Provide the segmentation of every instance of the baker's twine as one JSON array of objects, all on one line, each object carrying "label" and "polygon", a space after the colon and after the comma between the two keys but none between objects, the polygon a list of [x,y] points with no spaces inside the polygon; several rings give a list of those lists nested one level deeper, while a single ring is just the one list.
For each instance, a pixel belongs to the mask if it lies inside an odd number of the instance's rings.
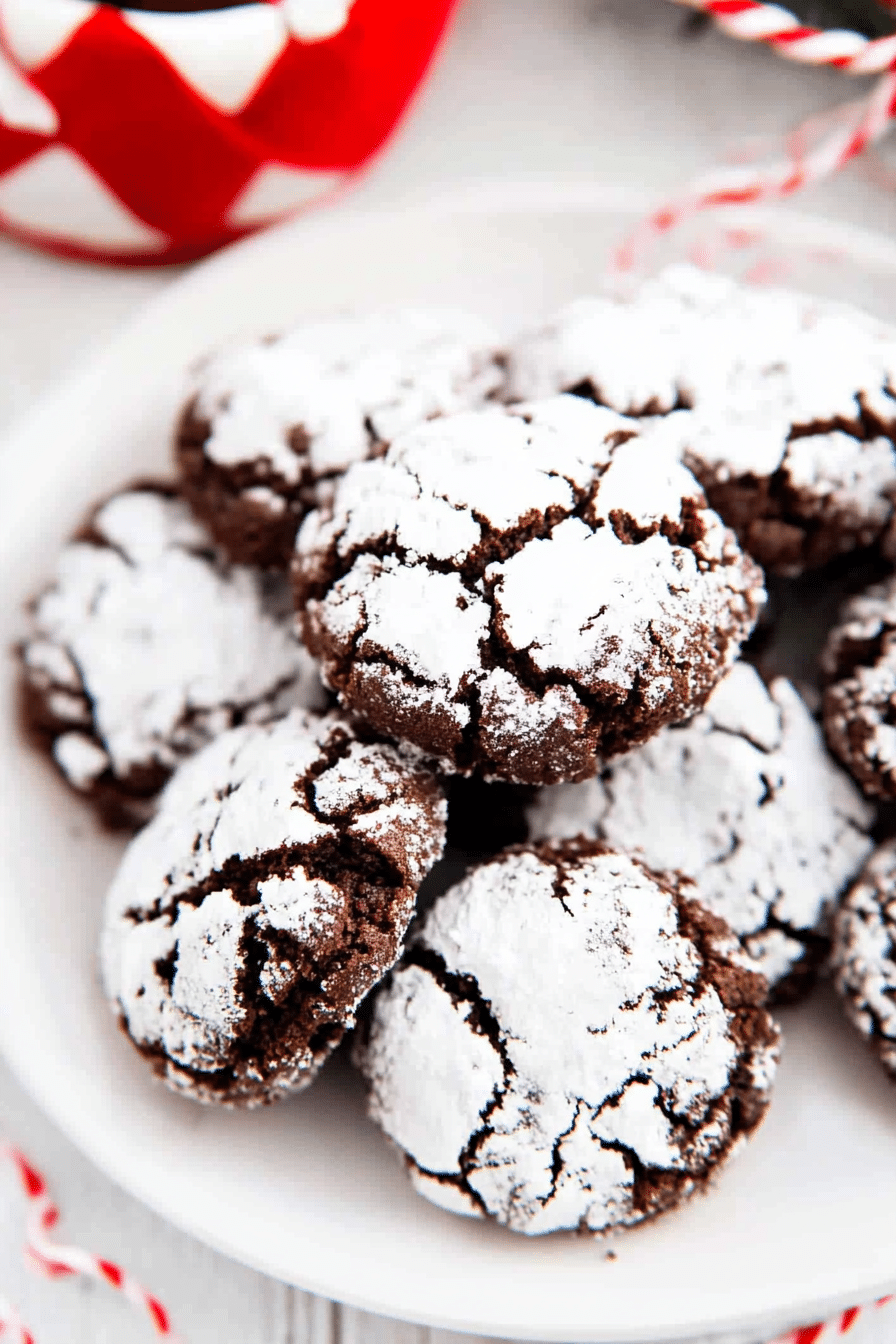
[{"label": "baker's twine", "polygon": [[29,1331],[12,1305],[9,1301],[0,1295],[0,1339],[6,1344],[29,1344],[35,1344],[34,1336]]},{"label": "baker's twine", "polygon": [[[145,1289],[120,1265],[77,1247],[58,1245],[49,1236],[59,1219],[59,1211],[50,1196],[44,1178],[19,1150],[10,1144],[0,1143],[0,1154],[16,1171],[26,1202],[25,1260],[37,1271],[50,1278],[79,1275],[96,1280],[112,1288],[148,1317],[156,1333],[170,1344],[177,1344],[168,1311],[159,1300]],[[11,1305],[0,1296],[0,1344],[36,1344],[35,1339]]]},{"label": "baker's twine", "polygon": [[[673,0],[677,3],[709,15],[726,34],[741,40],[762,42],[787,59],[804,64],[832,66],[852,74],[871,75],[891,70],[896,62],[896,34],[878,38],[868,38],[857,32],[843,29],[825,30],[805,25],[785,7],[756,0]],[[896,10],[896,0],[877,0],[884,7]]]},{"label": "baker's twine", "polygon": [[[172,1329],[168,1312],[156,1297],[146,1291],[121,1266],[76,1247],[55,1245],[48,1234],[58,1221],[59,1213],[49,1194],[44,1178],[19,1150],[8,1144],[0,1144],[0,1155],[15,1167],[27,1204],[25,1258],[35,1268],[50,1278],[78,1274],[97,1280],[120,1292],[127,1300],[147,1314],[157,1334],[172,1344],[179,1344]],[[865,1307],[851,1308],[829,1321],[792,1330],[774,1340],[771,1344],[828,1344],[848,1333],[862,1316],[894,1300],[888,1295]],[[0,1344],[36,1344],[36,1340],[9,1302],[0,1295]]]},{"label": "baker's twine", "polygon": [[892,1295],[887,1295],[864,1307],[856,1307],[850,1308],[825,1322],[794,1329],[774,1340],[771,1344],[832,1344],[836,1340],[849,1333],[861,1318],[893,1301]]},{"label": "baker's twine", "polygon": [[[786,139],[778,156],[769,164],[716,168],[698,178],[678,197],[653,211],[616,250],[612,269],[622,273],[635,270],[656,240],[698,212],[723,206],[761,203],[786,198],[834,174],[884,136],[896,114],[896,35],[870,39],[852,30],[822,30],[803,24],[788,9],[756,0],[673,0],[712,18],[725,33],[744,41],[762,42],[785,58],[805,64],[837,68],[851,74],[880,76],[867,97],[836,110],[824,135],[817,135],[818,118],[811,119]],[[886,0],[887,8],[896,9],[896,0]]]}]

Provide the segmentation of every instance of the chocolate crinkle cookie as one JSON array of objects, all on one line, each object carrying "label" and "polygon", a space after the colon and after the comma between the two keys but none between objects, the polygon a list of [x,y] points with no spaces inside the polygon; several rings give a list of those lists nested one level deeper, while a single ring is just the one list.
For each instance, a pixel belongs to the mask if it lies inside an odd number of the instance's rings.
[{"label": "chocolate crinkle cookie", "polygon": [[416,1190],[450,1211],[490,1217],[528,1235],[567,1229],[598,1232],[639,1222],[673,1207],[704,1185],[734,1148],[757,1127],[765,1112],[777,1062],[778,1031],[763,1006],[767,986],[723,923],[690,899],[695,888],[674,876],[653,874],[639,860],[581,841],[512,850],[475,870],[436,902],[404,960],[375,999],[368,1041],[357,1053],[370,1086],[369,1112],[402,1151]]},{"label": "chocolate crinkle cookie", "polygon": [[108,997],[130,1039],[169,1086],[201,1101],[255,1106],[307,1085],[353,1022],[358,1004],[398,957],[421,880],[443,852],[445,803],[437,780],[389,746],[364,744],[339,720],[295,711],[275,725],[234,728],[183,765],[164,790],[155,819],[131,842],[106,900],[102,946],[103,973]]},{"label": "chocolate crinkle cookie", "polygon": [[896,798],[896,576],[847,601],[833,630],[822,655],[822,670],[828,681],[823,704],[825,730],[830,747],[870,797]]},{"label": "chocolate crinkle cookie", "polygon": [[274,719],[293,706],[322,709],[326,697],[314,663],[294,635],[289,590],[283,579],[228,565],[213,551],[208,535],[173,488],[152,484],[132,487],[103,502],[61,554],[53,583],[34,601],[30,633],[21,649],[26,720],[46,745],[67,782],[94,803],[109,824],[131,824],[145,819],[160,788],[179,761],[232,725]]},{"label": "chocolate crinkle cookie", "polygon": [[286,568],[300,522],[308,510],[329,499],[334,482],[349,464],[377,454],[401,431],[425,419],[477,407],[498,392],[505,376],[495,333],[476,316],[450,310],[401,309],[309,323],[281,337],[238,346],[209,357],[200,368],[176,434],[176,455],[186,495],[233,561]]},{"label": "chocolate crinkle cookie", "polygon": [[680,870],[696,880],[701,903],[731,926],[768,980],[775,1002],[791,1002],[810,989],[816,969],[827,952],[830,915],[839,896],[862,867],[873,845],[867,833],[874,815],[853,784],[828,757],[820,729],[791,684],[780,677],[767,690],[753,667],[739,662],[715,690],[701,713],[685,725],[668,728],[642,747],[617,760],[596,780],[544,789],[528,811],[533,839],[586,835],[638,853],[654,868]]},{"label": "chocolate crinkle cookie", "polygon": [[749,287],[685,266],[675,266],[647,284],[627,303],[595,297],[574,302],[536,331],[522,338],[510,352],[509,393],[523,400],[569,390],[630,415],[662,415],[682,406],[694,409],[698,423],[685,448],[685,460],[705,488],[709,503],[737,532],[746,550],[764,566],[792,576],[841,554],[882,541],[885,549],[896,550],[896,541],[884,537],[893,518],[896,489],[896,330],[855,309],[782,290]]},{"label": "chocolate crinkle cookie", "polygon": [[596,770],[596,758],[624,750],[699,707],[749,635],[764,598],[761,573],[706,504],[699,486],[678,458],[690,425],[686,414],[643,426],[578,398],[562,397],[508,411],[497,409],[434,421],[395,440],[383,458],[353,466],[338,485],[333,506],[310,514],[296,540],[295,579],[305,639],[344,706],[379,732],[410,742],[444,769],[533,785],[586,777]]},{"label": "chocolate crinkle cookie", "polygon": [[876,851],[841,906],[835,922],[832,973],[835,985],[848,1017],[877,1054],[885,1070],[896,1080],[896,842],[890,841]]}]

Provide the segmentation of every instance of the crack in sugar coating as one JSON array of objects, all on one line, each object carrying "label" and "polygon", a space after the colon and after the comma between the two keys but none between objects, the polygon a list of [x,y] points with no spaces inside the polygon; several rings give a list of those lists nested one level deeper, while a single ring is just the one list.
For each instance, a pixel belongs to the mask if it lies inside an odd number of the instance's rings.
[{"label": "crack in sugar coating", "polygon": [[25,717],[70,785],[87,796],[110,824],[132,824],[151,813],[153,799],[179,761],[231,726],[277,718],[292,706],[321,707],[325,699],[316,668],[291,629],[289,591],[280,579],[224,563],[213,551],[208,537],[173,488],[151,482],[128,488],[102,503],[60,555],[53,583],[33,603],[30,632],[21,649]]},{"label": "crack in sugar coating", "polygon": [[288,564],[298,526],[308,510],[330,499],[335,482],[349,464],[380,454],[395,435],[423,420],[480,406],[502,389],[504,372],[495,334],[476,316],[446,309],[399,309],[308,323],[283,336],[226,349],[208,358],[197,373],[194,392],[183,412],[174,444],[184,489],[196,511],[234,561],[282,568]]},{"label": "crack in sugar coating", "polygon": [[451,1211],[493,1217],[520,1232],[538,1234],[568,1228],[598,1232],[643,1220],[672,1207],[701,1185],[764,1116],[777,1057],[778,1032],[763,1006],[766,986],[723,923],[687,898],[689,883],[652,873],[637,860],[581,840],[511,850],[476,869],[434,905],[402,962],[376,995],[367,1040],[357,1051],[370,1088],[370,1112],[404,1154],[413,1183],[422,1194]]},{"label": "crack in sugar coating", "polygon": [[828,949],[828,920],[837,900],[864,863],[873,845],[868,834],[874,815],[850,780],[831,762],[818,726],[790,683],[779,677],[766,690],[754,668],[739,662],[713,692],[702,713],[686,724],[665,729],[651,741],[608,766],[597,780],[545,789],[527,810],[533,839],[587,835],[640,854],[653,868],[682,870],[696,881],[699,901],[728,924],[756,960],[778,1003],[793,1001],[807,992]]},{"label": "crack in sugar coating", "polygon": [[106,991],[131,1040],[170,1086],[200,1100],[252,1106],[307,1085],[353,1021],[360,1000],[396,960],[415,905],[417,886],[442,853],[446,807],[437,780],[389,746],[363,743],[342,720],[294,712],[276,724],[232,729],[182,766],[162,795],[156,817],[130,845],[106,901],[102,954]]},{"label": "crack in sugar coating", "polygon": [[619,752],[700,706],[752,628],[764,595],[760,573],[710,509],[679,457],[679,440],[689,432],[687,415],[643,427],[576,398],[562,397],[529,407],[454,417],[423,426],[396,441],[382,459],[352,467],[337,489],[333,507],[310,514],[298,536],[294,572],[305,640],[344,705],[384,734],[408,741],[449,770],[480,773],[530,785],[593,774],[597,755]]},{"label": "crack in sugar coating", "polygon": [[821,660],[822,670],[829,682],[824,695],[824,723],[829,746],[870,797],[896,798],[896,578],[890,578],[847,601],[830,633]]},{"label": "crack in sugar coating", "polygon": [[873,855],[862,874],[843,902],[835,920],[833,952],[831,962],[833,980],[846,1013],[853,1024],[868,1041],[888,1073],[896,1082],[896,843],[891,841],[881,846]]},{"label": "crack in sugar coating", "polygon": [[601,298],[579,300],[564,309],[538,331],[522,338],[510,352],[509,395],[524,398],[570,390],[630,415],[663,415],[683,406],[694,408],[700,427],[687,446],[685,459],[706,491],[710,505],[737,531],[743,545],[762,565],[791,575],[825,563],[839,554],[881,542],[887,550],[896,547],[889,534],[896,488],[896,336],[893,329],[852,308],[776,289],[755,289],[678,265],[646,283],[628,304]]}]

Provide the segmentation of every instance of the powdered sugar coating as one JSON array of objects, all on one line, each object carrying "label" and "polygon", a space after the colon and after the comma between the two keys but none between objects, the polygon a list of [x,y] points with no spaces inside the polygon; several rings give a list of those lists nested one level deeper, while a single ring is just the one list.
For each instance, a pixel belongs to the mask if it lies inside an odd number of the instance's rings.
[{"label": "powdered sugar coating", "polygon": [[396,439],[383,458],[353,466],[339,484],[332,507],[309,514],[296,541],[295,575],[305,638],[343,704],[385,733],[406,740],[450,770],[482,772],[528,784],[588,776],[596,767],[596,754],[619,751],[696,708],[738,653],[764,598],[761,576],[705,502],[699,487],[679,458],[690,427],[686,413],[644,427],[577,398],[562,397],[526,407],[444,418]]},{"label": "powdered sugar coating", "polygon": [[870,797],[896,798],[896,576],[847,601],[831,633],[822,656],[822,670],[831,681],[824,695],[824,722],[829,745]]},{"label": "powdered sugar coating", "polygon": [[694,408],[699,426],[687,446],[686,461],[706,489],[711,505],[737,530],[746,548],[762,563],[792,574],[880,538],[891,519],[896,488],[896,330],[855,309],[783,290],[749,287],[685,266],[674,266],[643,286],[630,303],[605,298],[582,299],[566,307],[540,329],[522,338],[510,351],[509,393],[524,400],[572,389],[629,415],[665,414],[681,406]]},{"label": "powdered sugar coating", "polygon": [[282,565],[287,563],[297,527],[307,509],[330,498],[334,480],[350,465],[382,450],[397,434],[421,421],[478,406],[499,391],[504,378],[496,334],[479,318],[460,310],[404,308],[310,322],[276,339],[238,345],[210,356],[198,370],[193,393],[179,432],[178,459],[194,506],[235,560]]},{"label": "powdered sugar coating", "polygon": [[846,897],[836,917],[831,967],[834,982],[848,1017],[874,1049],[888,1073],[896,1080],[896,842],[891,841],[876,850],[859,879]]},{"label": "powdered sugar coating", "polygon": [[446,808],[438,784],[428,773],[408,763],[393,747],[360,743],[340,719],[294,712],[274,725],[241,727],[224,734],[181,767],[164,790],[155,819],[132,841],[106,899],[101,960],[107,995],[133,1041],[169,1085],[203,1101],[257,1105],[308,1084],[351,1024],[359,1001],[396,960],[413,910],[417,886],[442,852]]},{"label": "powdered sugar coating", "polygon": [[767,690],[753,667],[739,662],[713,692],[702,713],[686,724],[666,729],[645,745],[612,763],[598,780],[544,790],[528,811],[533,839],[587,835],[639,853],[653,868],[678,870],[695,878],[701,902],[730,926],[756,960],[780,1002],[806,990],[825,947],[824,934],[836,900],[859,871],[873,846],[867,833],[874,816],[849,779],[830,760],[817,724],[790,683],[779,677]]},{"label": "powdered sugar coating", "polygon": [[476,869],[435,904],[406,958],[375,999],[369,1039],[360,1061],[370,1084],[370,1112],[404,1153],[418,1191],[452,1211],[488,1215],[530,1236],[569,1227],[598,1231],[635,1222],[673,1206],[693,1190],[762,1118],[775,1070],[777,1032],[761,1005],[765,987],[723,925],[683,899],[678,885],[655,877],[631,857],[582,844],[511,851]]},{"label": "powdered sugar coating", "polygon": [[289,617],[289,595],[281,580],[223,563],[212,551],[207,533],[193,518],[185,502],[165,487],[138,487],[116,494],[94,512],[86,529],[61,551],[53,584],[35,601],[31,634],[21,650],[30,718],[50,740],[55,761],[70,784],[106,809],[143,813],[177,762],[235,723],[265,721],[285,713],[291,706],[322,707],[326,697],[312,660],[295,637]]}]

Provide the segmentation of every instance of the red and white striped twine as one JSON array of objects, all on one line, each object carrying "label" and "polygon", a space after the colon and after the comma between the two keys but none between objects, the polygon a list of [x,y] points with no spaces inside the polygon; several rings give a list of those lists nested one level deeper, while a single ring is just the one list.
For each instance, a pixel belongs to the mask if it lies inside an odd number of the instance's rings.
[{"label": "red and white striped twine", "polygon": [[859,1320],[871,1311],[884,1306],[893,1301],[892,1296],[885,1296],[865,1307],[855,1307],[848,1309],[828,1321],[794,1329],[772,1342],[772,1344],[833,1344],[833,1341],[849,1333]]},{"label": "red and white striped twine", "polygon": [[[763,42],[788,59],[809,64],[831,66],[853,74],[880,76],[868,97],[838,109],[825,136],[817,136],[815,117],[786,138],[779,156],[766,165],[717,168],[702,176],[679,196],[651,213],[615,253],[612,269],[618,273],[634,271],[655,241],[700,211],[735,204],[753,204],[785,198],[836,173],[882,137],[896,115],[896,34],[872,40],[849,30],[822,30],[804,25],[786,8],[756,0],[673,0],[712,17],[723,31],[742,40]],[[896,9],[896,0],[886,0],[888,7]]]},{"label": "red and white striped twine", "polygon": [[[58,1222],[59,1213],[49,1194],[44,1178],[14,1146],[0,1143],[0,1153],[16,1170],[27,1203],[25,1258],[38,1272],[52,1278],[78,1274],[101,1282],[121,1293],[123,1297],[147,1315],[157,1335],[174,1344],[176,1340],[167,1310],[157,1298],[148,1292],[121,1266],[77,1247],[54,1244],[49,1234]],[[0,1297],[0,1344],[35,1344],[35,1340],[10,1304]]]},{"label": "red and white striped twine", "polygon": [[[675,0],[675,2],[700,11],[714,18],[718,26],[730,36],[746,41],[758,41],[770,46],[786,59],[807,64],[832,66],[853,74],[868,75],[882,73],[891,69],[896,61],[896,35],[870,39],[857,32],[846,30],[823,30],[805,25],[784,7],[759,0]],[[878,0],[886,7],[896,9],[896,0]]]},{"label": "red and white striped twine", "polygon": [[[80,1274],[97,1280],[117,1290],[129,1301],[147,1314],[157,1334],[172,1344],[177,1344],[168,1313],[159,1300],[145,1290],[120,1266],[76,1247],[58,1246],[50,1240],[49,1233],[58,1221],[59,1213],[51,1199],[44,1178],[19,1150],[8,1144],[0,1144],[0,1155],[12,1163],[18,1175],[28,1206],[26,1221],[26,1259],[40,1272],[50,1277]],[[892,1301],[893,1297],[884,1297],[866,1307],[852,1307],[829,1321],[795,1329],[776,1339],[772,1344],[833,1344],[834,1339],[846,1335],[863,1315]],[[35,1339],[11,1304],[0,1295],[0,1344],[36,1344]]]},{"label": "red and white striped twine", "polygon": [[24,1324],[12,1305],[0,1295],[0,1338],[4,1344],[35,1344],[34,1337]]}]

